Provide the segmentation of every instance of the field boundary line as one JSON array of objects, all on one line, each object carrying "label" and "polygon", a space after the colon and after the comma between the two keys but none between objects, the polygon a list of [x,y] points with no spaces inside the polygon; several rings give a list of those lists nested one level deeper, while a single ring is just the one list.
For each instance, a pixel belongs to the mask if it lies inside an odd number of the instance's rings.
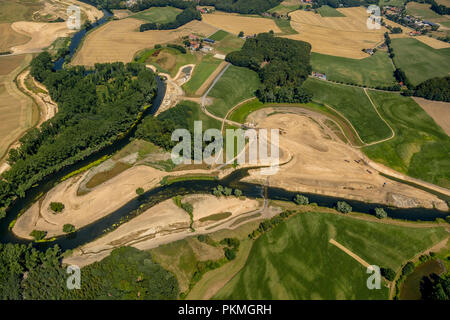
[{"label": "field boundary line", "polygon": [[329,243],[335,246],[343,251],[357,261],[366,268],[370,266],[370,264],[347,248],[333,239],[331,238],[329,241]]}]

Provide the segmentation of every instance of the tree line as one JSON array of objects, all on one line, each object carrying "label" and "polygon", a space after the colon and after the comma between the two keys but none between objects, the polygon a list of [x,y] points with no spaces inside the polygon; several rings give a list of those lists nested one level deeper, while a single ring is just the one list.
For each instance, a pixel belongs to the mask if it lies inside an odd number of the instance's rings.
[{"label": "tree line", "polygon": [[284,0],[200,0],[198,5],[205,6],[214,6],[216,10],[219,10],[227,12],[234,12],[244,14],[260,14],[280,4]]},{"label": "tree line", "polygon": [[42,253],[30,245],[16,244],[8,244],[0,244],[0,300],[55,300],[68,299],[72,300],[119,299],[130,299],[153,300],[176,299],[179,293],[178,281],[174,275],[166,270],[154,261],[150,253],[130,247],[124,247],[113,250],[109,256],[100,261],[84,267],[80,271],[81,278],[80,289],[70,291],[67,287],[68,275],[65,268],[62,264],[62,254],[60,248],[56,245]]},{"label": "tree line", "polygon": [[256,92],[256,96],[263,102],[298,102],[303,103],[311,101],[312,95],[302,87],[303,83],[311,73],[310,57],[311,45],[305,42],[276,37],[271,33],[262,33],[253,38],[247,39],[241,50],[232,52],[226,56],[226,60],[234,65],[251,69],[257,72],[262,83]]},{"label": "tree line", "polygon": [[23,197],[29,188],[51,174],[90,155],[115,141],[121,135],[128,131],[145,107],[152,103],[157,91],[155,75],[142,64],[132,63],[124,64],[120,62],[108,64],[96,64],[92,71],[80,66],[54,71],[50,54],[44,51],[32,60],[31,67],[31,75],[46,86],[52,99],[58,104],[58,113],[52,118],[43,123],[40,127],[31,129],[19,140],[20,146],[10,150],[8,160],[11,168],[2,174],[0,182],[0,208],[7,208],[16,197]]},{"label": "tree line", "polygon": [[450,76],[440,78],[438,77],[426,80],[415,87],[414,92],[414,96],[421,97],[425,98],[425,99],[441,101],[450,102]]},{"label": "tree line", "polygon": [[312,8],[315,9],[319,8],[324,5],[327,5],[333,8],[338,8],[342,5],[344,7],[357,7],[365,5],[376,4],[378,3],[378,0],[315,0],[313,3]]}]

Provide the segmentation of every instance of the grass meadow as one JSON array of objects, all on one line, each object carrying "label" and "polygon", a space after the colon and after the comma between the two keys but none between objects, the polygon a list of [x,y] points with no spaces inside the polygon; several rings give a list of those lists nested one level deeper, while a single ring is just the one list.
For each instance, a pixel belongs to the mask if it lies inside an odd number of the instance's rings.
[{"label": "grass meadow", "polygon": [[222,61],[218,59],[214,58],[212,54],[209,54],[203,57],[202,57],[200,62],[195,66],[191,79],[187,83],[182,86],[187,95],[194,95],[196,92],[208,78],[216,69]]},{"label": "grass meadow", "polygon": [[362,59],[354,59],[321,54],[317,53],[311,53],[311,64],[314,71],[325,73],[328,80],[339,82],[349,83],[366,86],[367,87],[379,87],[390,86],[396,83],[393,74],[394,68],[388,55],[386,52],[378,51],[372,56]]},{"label": "grass meadow", "polygon": [[330,106],[344,115],[353,125],[364,142],[369,143],[389,137],[391,133],[389,128],[378,115],[364,92],[361,88],[335,84],[311,78],[304,82],[304,87],[313,93],[313,100]]},{"label": "grass meadow", "polygon": [[384,299],[388,299],[388,289],[383,284],[381,290],[369,290],[366,285],[367,275],[365,267],[337,247],[329,243],[330,238],[335,240],[371,264],[397,269],[408,259],[447,236],[444,227],[432,228],[412,228],[354,219],[337,214],[308,212],[299,214],[282,223],[256,240],[243,269],[213,297],[219,299]]},{"label": "grass meadow", "polygon": [[323,5],[318,9],[317,10],[322,17],[344,17],[346,16],[334,8],[331,7],[327,5]]},{"label": "grass meadow", "polygon": [[207,107],[210,112],[224,118],[228,111],[238,103],[253,96],[260,83],[257,73],[247,68],[232,66],[230,66],[210,92],[208,96],[214,98],[213,104]]},{"label": "grass meadow", "polygon": [[450,187],[450,164],[449,160],[450,148],[450,139],[445,133],[423,109],[411,98],[392,93],[369,91],[371,97],[380,112],[393,128],[396,134],[394,138],[388,141],[375,145],[363,148],[363,151],[373,160],[384,164],[398,171],[423,180],[448,188]]},{"label": "grass meadow", "polygon": [[139,12],[139,13],[132,15],[132,18],[136,18],[148,22],[158,23],[162,24],[174,21],[176,17],[182,10],[172,7],[166,6],[168,7],[153,7],[147,10]]},{"label": "grass meadow", "polygon": [[403,70],[409,80],[413,85],[417,85],[426,80],[435,77],[443,77],[448,75],[450,71],[450,48],[440,49],[434,49],[416,39],[408,38],[401,38],[397,39],[392,39],[392,45],[395,55],[394,59],[396,66]]}]

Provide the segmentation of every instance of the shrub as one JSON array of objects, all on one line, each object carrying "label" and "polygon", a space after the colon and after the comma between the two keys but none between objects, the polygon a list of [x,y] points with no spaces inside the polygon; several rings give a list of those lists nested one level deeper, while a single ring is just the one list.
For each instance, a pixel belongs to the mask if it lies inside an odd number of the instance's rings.
[{"label": "shrub", "polygon": [[156,49],[160,49],[163,47],[159,44],[155,44],[154,48]]},{"label": "shrub", "polygon": [[352,207],[349,204],[344,201],[338,201],[337,203],[336,210],[342,213],[350,213],[352,211]]},{"label": "shrub", "polygon": [[46,231],[34,230],[30,233],[30,237],[31,235],[36,241],[44,239],[47,233]]},{"label": "shrub", "polygon": [[65,207],[63,203],[57,202],[51,202],[50,204],[50,208],[53,212],[58,213],[62,212]]},{"label": "shrub", "polygon": [[308,205],[309,203],[309,199],[305,196],[298,194],[297,194],[294,199],[294,202],[299,205]]},{"label": "shrub", "polygon": [[140,195],[144,194],[144,189],[140,187],[136,189],[137,196],[138,195]]},{"label": "shrub", "polygon": [[224,251],[225,256],[228,260],[232,260],[235,259],[236,255],[236,250],[234,249],[225,248]]},{"label": "shrub", "polygon": [[232,188],[225,187],[225,188],[223,192],[225,196],[231,196],[233,192],[232,189]]},{"label": "shrub", "polygon": [[197,236],[198,241],[203,242],[207,241],[206,240],[206,236],[202,234],[201,234]]},{"label": "shrub", "polygon": [[241,197],[243,193],[240,189],[235,189],[234,191],[234,195],[237,197]]},{"label": "shrub", "polygon": [[409,261],[403,268],[402,271],[402,275],[406,276],[410,274],[414,271],[415,267],[413,262]]},{"label": "shrub", "polygon": [[395,275],[396,275],[395,271],[390,268],[386,268],[380,267],[381,275],[385,278],[390,281],[393,281],[395,279]]},{"label": "shrub", "polygon": [[187,202],[181,204],[181,208],[191,215],[193,214],[193,208],[192,204],[191,204]]},{"label": "shrub", "polygon": [[375,216],[380,219],[382,219],[387,217],[387,215],[386,211],[382,208],[375,208]]},{"label": "shrub", "polygon": [[75,226],[74,226],[71,224],[64,224],[63,228],[63,232],[68,233],[74,232],[75,230]]}]

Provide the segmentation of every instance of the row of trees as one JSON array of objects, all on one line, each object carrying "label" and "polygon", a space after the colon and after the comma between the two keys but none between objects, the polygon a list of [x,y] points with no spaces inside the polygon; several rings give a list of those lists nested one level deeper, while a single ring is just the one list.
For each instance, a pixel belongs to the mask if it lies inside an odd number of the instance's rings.
[{"label": "row of trees", "polygon": [[195,20],[202,20],[201,13],[194,8],[189,7],[176,16],[175,20],[173,21],[161,24],[152,22],[153,23],[145,23],[140,26],[140,33],[148,30],[167,30],[176,29],[189,22]]},{"label": "row of trees", "polygon": [[0,244],[0,298],[4,300],[40,299],[44,300],[77,299],[87,300],[96,299],[177,299],[179,291],[178,283],[175,276],[154,262],[150,253],[129,247],[123,247],[112,251],[111,255],[104,259],[81,269],[81,288],[77,290],[68,290],[67,285],[68,275],[65,268],[61,264],[62,255],[58,246],[49,249],[45,252],[41,252],[29,246],[14,244]]},{"label": "row of trees", "polygon": [[234,65],[249,68],[257,72],[262,83],[256,94],[260,101],[265,102],[299,102],[303,103],[311,100],[312,95],[301,87],[311,72],[310,57],[311,45],[305,42],[276,37],[271,33],[262,33],[253,38],[247,39],[241,50],[232,52],[227,55],[226,60]]},{"label": "row of trees", "polygon": [[342,5],[344,7],[358,7],[364,5],[377,4],[379,0],[315,0],[312,6],[313,9],[319,8],[324,5],[327,5],[334,8],[338,8]]},{"label": "row of trees", "polygon": [[0,182],[0,208],[8,207],[15,197],[23,197],[26,191],[33,185],[39,182],[45,177],[67,166],[85,158],[89,155],[110,144],[129,129],[145,106],[151,105],[156,93],[156,81],[153,72],[141,64],[129,63],[96,64],[94,69],[89,71],[82,67],[74,67],[57,71],[52,70],[51,55],[45,52],[37,56],[31,63],[31,74],[45,84],[51,97],[58,105],[58,113],[51,119],[43,123],[40,128],[32,128],[19,140],[21,146],[10,150],[8,161],[11,166],[9,170],[3,173]]}]

